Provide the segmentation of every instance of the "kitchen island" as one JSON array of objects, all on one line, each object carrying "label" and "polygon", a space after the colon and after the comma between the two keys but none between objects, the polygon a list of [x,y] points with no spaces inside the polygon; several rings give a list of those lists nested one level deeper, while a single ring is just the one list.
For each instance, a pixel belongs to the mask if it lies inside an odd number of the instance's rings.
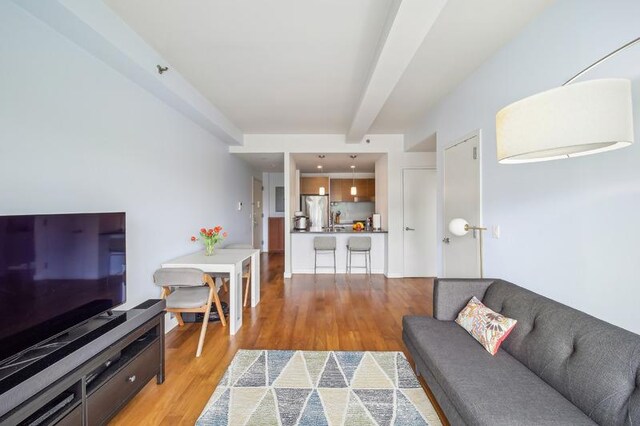
[{"label": "kitchen island", "polygon": [[[314,274],[314,238],[318,236],[332,236],[336,238],[336,273],[346,273],[347,244],[349,237],[360,236],[371,237],[372,244],[371,249],[371,274],[384,274],[386,269],[387,231],[355,231],[348,229],[329,231],[291,231],[291,266],[293,274]],[[334,274],[333,263],[333,255],[329,252],[320,252],[317,258],[317,274]],[[365,262],[364,255],[353,253],[352,258],[352,273],[365,274]]]}]

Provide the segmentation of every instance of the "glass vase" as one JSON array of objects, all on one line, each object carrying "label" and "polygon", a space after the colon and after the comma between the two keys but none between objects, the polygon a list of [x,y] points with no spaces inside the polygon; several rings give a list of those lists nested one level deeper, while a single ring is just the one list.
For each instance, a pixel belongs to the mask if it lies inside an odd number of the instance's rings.
[{"label": "glass vase", "polygon": [[215,249],[215,245],[213,241],[206,241],[204,242],[205,250],[205,254],[206,256],[210,256],[214,255]]}]

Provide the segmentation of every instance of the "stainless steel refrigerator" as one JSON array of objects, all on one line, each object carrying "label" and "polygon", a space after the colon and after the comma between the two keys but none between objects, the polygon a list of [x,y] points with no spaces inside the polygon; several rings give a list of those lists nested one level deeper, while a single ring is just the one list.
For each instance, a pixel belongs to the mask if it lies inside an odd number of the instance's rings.
[{"label": "stainless steel refrigerator", "polygon": [[329,196],[311,195],[301,195],[301,208],[305,215],[309,218],[311,231],[322,231],[322,229],[328,227],[329,221]]}]

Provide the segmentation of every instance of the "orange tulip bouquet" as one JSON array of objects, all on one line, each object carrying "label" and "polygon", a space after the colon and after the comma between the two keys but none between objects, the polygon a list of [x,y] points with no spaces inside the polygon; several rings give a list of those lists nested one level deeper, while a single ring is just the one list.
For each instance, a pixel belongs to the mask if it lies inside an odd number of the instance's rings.
[{"label": "orange tulip bouquet", "polygon": [[205,255],[209,256],[213,255],[215,250],[215,246],[223,241],[227,236],[227,232],[223,232],[223,228],[221,226],[217,226],[211,229],[201,228],[199,234],[200,238],[192,236],[190,240],[194,242],[200,240],[204,244],[205,250]]}]

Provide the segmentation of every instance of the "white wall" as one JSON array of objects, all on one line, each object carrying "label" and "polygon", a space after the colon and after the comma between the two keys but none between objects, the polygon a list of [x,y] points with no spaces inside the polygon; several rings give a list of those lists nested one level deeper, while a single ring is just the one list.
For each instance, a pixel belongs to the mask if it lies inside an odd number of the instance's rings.
[{"label": "white wall", "polygon": [[[407,136],[409,146],[438,131],[438,163],[443,161],[443,150],[457,139],[475,129],[482,129],[482,140],[484,225],[501,225],[502,239],[486,239],[485,269],[488,276],[504,278],[635,332],[640,332],[637,302],[640,297],[640,249],[640,227],[636,226],[640,207],[640,90],[636,81],[634,102],[636,133],[636,144],[630,148],[574,159],[523,165],[499,165],[496,160],[495,135],[495,113],[507,104],[546,89],[559,86],[572,75],[609,52],[638,36],[638,21],[640,2],[631,0],[608,2],[593,0],[568,0],[555,3],[537,18],[515,39],[503,48],[430,112],[424,122]],[[439,227],[442,235],[442,186],[439,195]],[[637,74],[640,59],[631,62]],[[440,166],[439,178],[442,185],[442,175]]]},{"label": "white wall", "polygon": [[[381,229],[388,230],[388,155],[384,154],[375,162],[375,177],[376,181],[375,192],[376,202],[375,207],[376,213],[381,214]],[[388,256],[385,257],[384,273],[388,275]]]},{"label": "white wall", "polygon": [[158,298],[159,292],[152,282],[152,274],[162,261],[199,249],[188,238],[202,226],[223,225],[229,232],[229,242],[251,240],[250,208],[236,211],[238,201],[250,207],[253,170],[243,161],[228,153],[228,148],[209,133],[128,80],[13,4],[2,2],[0,6],[0,133],[0,214],[21,214],[63,212],[127,211],[127,308],[150,298]]},{"label": "white wall", "polygon": [[285,162],[285,169],[284,173],[285,179],[285,217],[284,221],[285,241],[285,265],[284,278],[291,278],[291,231],[294,212],[298,210],[299,200],[299,174],[294,156],[286,152],[284,156]]},{"label": "white wall", "polygon": [[387,161],[387,206],[388,254],[387,261],[388,265],[387,276],[394,278],[399,278],[404,276],[404,240],[403,193],[403,170],[406,168],[435,168],[436,164],[436,158],[435,153],[419,152],[415,153],[399,152],[388,152]]}]

